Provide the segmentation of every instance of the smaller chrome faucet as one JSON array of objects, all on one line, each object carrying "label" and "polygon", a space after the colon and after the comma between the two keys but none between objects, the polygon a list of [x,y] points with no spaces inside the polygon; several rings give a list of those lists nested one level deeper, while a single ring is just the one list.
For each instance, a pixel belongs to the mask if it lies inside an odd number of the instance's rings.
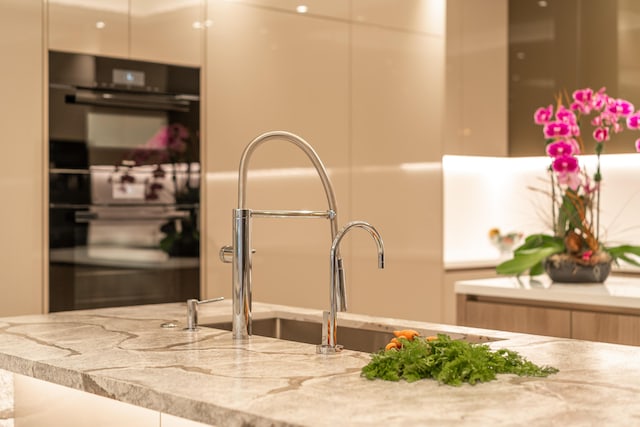
[{"label": "smaller chrome faucet", "polygon": [[207,303],[216,302],[224,300],[224,296],[205,300],[189,299],[187,301],[187,325],[186,329],[190,331],[194,331],[198,329],[198,305]]},{"label": "smaller chrome faucet", "polygon": [[337,312],[347,310],[339,306],[337,296],[340,290],[338,280],[335,280],[339,274],[338,268],[338,259],[336,255],[339,251],[339,246],[342,239],[352,228],[361,228],[367,231],[376,242],[378,254],[378,268],[384,268],[384,245],[381,237],[378,231],[371,225],[363,221],[353,221],[344,226],[337,234],[334,239],[331,247],[330,256],[330,311],[323,311],[322,338],[321,344],[317,346],[317,353],[326,354],[332,354],[341,351],[343,347],[337,344]]}]

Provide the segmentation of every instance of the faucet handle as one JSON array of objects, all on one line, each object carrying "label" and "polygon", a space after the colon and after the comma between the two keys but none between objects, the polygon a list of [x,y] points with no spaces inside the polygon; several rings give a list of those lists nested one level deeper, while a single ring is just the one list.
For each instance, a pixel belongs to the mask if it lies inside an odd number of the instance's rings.
[{"label": "faucet handle", "polygon": [[230,245],[226,245],[222,247],[221,248],[219,252],[219,259],[224,263],[231,263],[232,261],[233,251],[233,247]]},{"label": "faucet handle", "polygon": [[224,300],[224,296],[205,300],[189,299],[187,301],[187,330],[191,331],[195,331],[198,327],[198,323],[197,308],[199,304],[203,304],[207,303],[220,301]]},{"label": "faucet handle", "polygon": [[[232,263],[233,255],[233,246],[229,245],[222,246],[219,252],[219,259],[224,263]],[[252,255],[253,254],[257,251],[253,248],[251,251]]]}]

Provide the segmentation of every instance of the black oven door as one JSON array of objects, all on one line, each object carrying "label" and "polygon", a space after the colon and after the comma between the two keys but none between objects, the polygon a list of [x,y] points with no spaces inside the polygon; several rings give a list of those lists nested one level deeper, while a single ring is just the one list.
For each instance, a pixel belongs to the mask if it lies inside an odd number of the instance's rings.
[{"label": "black oven door", "polygon": [[[49,257],[50,311],[181,301],[199,297],[200,280],[199,237],[200,166],[199,157],[199,100],[197,92],[179,94],[93,82],[93,87],[85,85],[90,78],[78,78],[78,84],[58,81],[52,73],[49,90]],[[166,65],[146,63],[137,71],[139,63],[120,60],[107,60],[114,69],[149,73],[159,67],[157,73],[170,76]],[[93,64],[94,76],[110,73],[95,71],[101,62],[99,58],[66,54],[61,57],[68,62],[65,66],[53,62],[51,68],[59,74],[61,68],[73,69],[70,64]],[[80,74],[77,70],[64,76]]]}]

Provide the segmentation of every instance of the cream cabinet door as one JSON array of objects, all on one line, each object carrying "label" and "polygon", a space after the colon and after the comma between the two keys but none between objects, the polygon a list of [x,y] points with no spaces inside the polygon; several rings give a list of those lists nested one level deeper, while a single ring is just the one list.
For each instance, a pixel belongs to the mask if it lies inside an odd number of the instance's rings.
[{"label": "cream cabinet door", "polygon": [[130,49],[130,58],[136,59],[184,65],[198,66],[202,63],[204,30],[207,25],[204,21],[204,0],[131,0],[130,16],[131,20]]},{"label": "cream cabinet door", "polygon": [[43,226],[43,183],[44,147],[42,137],[43,118],[42,114],[43,94],[42,30],[43,8],[42,0],[1,0],[0,5],[0,56],[3,60],[0,69],[0,113],[2,128],[3,165],[0,169],[0,190],[5,204],[0,211],[0,222],[3,226],[0,249],[0,316],[41,313],[43,309]]},{"label": "cream cabinet door", "polygon": [[120,57],[127,57],[129,53],[129,0],[48,0],[48,17],[49,49],[71,52]]}]

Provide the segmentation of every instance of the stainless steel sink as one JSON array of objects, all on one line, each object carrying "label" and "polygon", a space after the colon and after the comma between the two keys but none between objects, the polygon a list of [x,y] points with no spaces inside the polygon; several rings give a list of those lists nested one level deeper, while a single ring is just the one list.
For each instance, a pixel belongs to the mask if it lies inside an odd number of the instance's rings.
[{"label": "stainless steel sink", "polygon": [[[288,319],[280,317],[269,317],[271,318],[255,319],[252,322],[253,335],[257,335],[310,344],[319,344],[321,340],[321,323],[313,321]],[[387,327],[380,324],[380,329],[371,329],[342,325],[338,325],[337,342],[346,349],[372,353],[383,349],[393,336],[393,330],[399,328]],[[498,341],[499,339],[486,336],[454,333],[447,333],[453,340],[462,340],[475,343]],[[231,331],[231,322],[206,323],[201,326]],[[442,331],[417,329],[422,336],[436,335]]]}]

